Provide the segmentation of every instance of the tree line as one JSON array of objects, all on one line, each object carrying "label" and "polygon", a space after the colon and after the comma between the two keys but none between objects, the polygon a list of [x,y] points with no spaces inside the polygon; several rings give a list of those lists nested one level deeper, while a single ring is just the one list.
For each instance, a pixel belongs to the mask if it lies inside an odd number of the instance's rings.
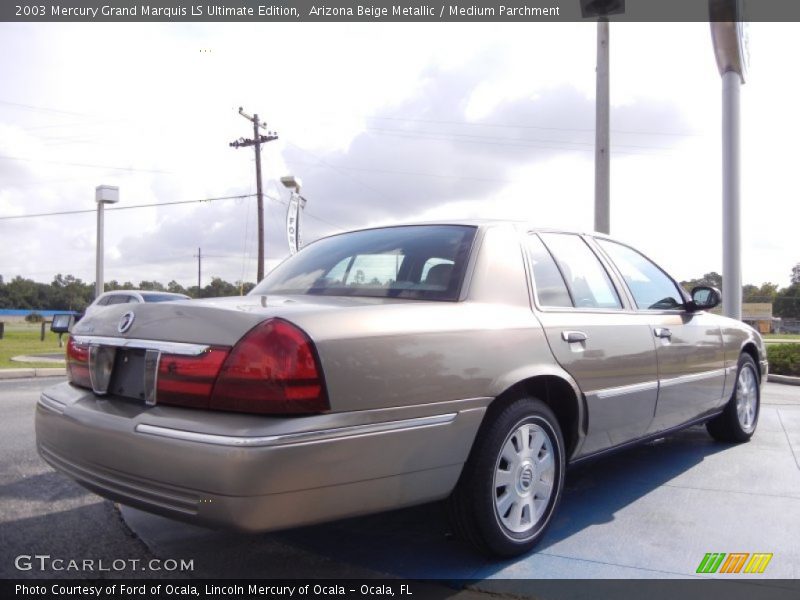
[{"label": "tree line", "polygon": [[[791,319],[800,319],[800,277],[793,277],[790,285],[782,289],[776,284],[767,282],[760,285],[746,284],[742,286],[742,303],[770,303],[773,307],[773,316]],[[709,285],[722,290],[722,275],[715,272],[705,273],[702,278],[682,281],[681,285],[688,291],[699,285]]]},{"label": "tree line", "polygon": [[[0,275],[0,309],[59,310],[83,312],[88,305],[94,300],[95,286],[93,282],[85,282],[71,275],[57,274],[51,283],[41,283],[18,276],[6,282]],[[156,281],[142,281],[137,284],[129,281],[121,283],[116,280],[105,282],[104,291],[131,289],[161,291],[185,294],[193,298],[205,298],[242,295],[252,290],[255,284],[250,282],[241,282],[231,283],[215,276],[209,284],[201,288],[197,286],[185,287],[172,280],[166,285]]]},{"label": "tree line", "polygon": [[[6,283],[0,274],[0,309],[61,310],[82,312],[94,300],[94,282],[85,282],[71,275],[57,274],[49,285],[18,276]],[[156,281],[142,281],[137,284],[128,281],[121,283],[115,280],[105,283],[105,290],[135,289],[161,291],[185,294],[193,298],[205,298],[243,295],[252,290],[255,284],[251,282],[228,282],[215,276],[205,287],[192,286],[187,288],[173,280],[165,285]],[[795,281],[787,287],[780,289],[777,284],[765,283],[759,286],[748,284],[742,287],[743,303],[762,302],[773,304],[773,316],[792,319],[800,319],[800,281]],[[722,289],[722,276],[715,272],[710,272],[697,279],[682,281],[681,285],[689,292],[696,285],[709,285]]]}]

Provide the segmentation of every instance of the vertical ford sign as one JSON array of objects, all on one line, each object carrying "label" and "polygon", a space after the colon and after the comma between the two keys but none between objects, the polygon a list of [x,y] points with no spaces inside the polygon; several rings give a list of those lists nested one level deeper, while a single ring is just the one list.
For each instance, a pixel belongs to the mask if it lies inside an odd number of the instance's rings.
[{"label": "vertical ford sign", "polygon": [[302,245],[302,241],[300,237],[300,226],[301,212],[306,203],[306,199],[301,196],[296,192],[292,192],[287,213],[286,228],[290,254],[294,255]]}]

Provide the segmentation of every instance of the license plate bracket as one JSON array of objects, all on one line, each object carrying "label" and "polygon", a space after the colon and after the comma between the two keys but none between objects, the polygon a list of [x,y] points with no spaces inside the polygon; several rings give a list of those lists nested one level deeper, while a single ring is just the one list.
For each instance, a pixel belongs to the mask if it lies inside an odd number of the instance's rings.
[{"label": "license plate bracket", "polygon": [[110,394],[143,401],[146,400],[145,387],[145,361],[146,351],[141,349],[118,348],[116,355],[115,364],[108,390]]}]

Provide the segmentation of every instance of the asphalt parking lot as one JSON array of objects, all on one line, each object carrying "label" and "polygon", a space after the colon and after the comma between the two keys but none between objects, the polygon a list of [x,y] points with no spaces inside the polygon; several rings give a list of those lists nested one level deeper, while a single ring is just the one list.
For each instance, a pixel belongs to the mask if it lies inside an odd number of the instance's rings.
[{"label": "asphalt parking lot", "polygon": [[[132,555],[194,559],[193,577],[391,577],[469,581],[472,589],[492,590],[493,580],[550,578],[672,578],[721,577],[695,573],[706,552],[773,553],[772,560],[758,581],[771,578],[796,579],[800,573],[800,387],[767,383],[764,389],[758,430],[751,443],[735,446],[714,443],[701,426],[569,471],[564,501],[549,533],[534,553],[511,561],[492,562],[477,556],[451,537],[442,505],[436,504],[272,534],[242,535],[206,530],[122,507],[120,520],[111,505],[56,474],[34,454],[32,421],[37,391],[61,379],[41,380],[24,383],[0,382],[0,405],[14,407],[12,420],[0,425],[4,459],[0,503],[4,563],[21,551],[57,549],[59,553],[103,552],[112,557]],[[3,577],[15,575],[3,564]]]}]

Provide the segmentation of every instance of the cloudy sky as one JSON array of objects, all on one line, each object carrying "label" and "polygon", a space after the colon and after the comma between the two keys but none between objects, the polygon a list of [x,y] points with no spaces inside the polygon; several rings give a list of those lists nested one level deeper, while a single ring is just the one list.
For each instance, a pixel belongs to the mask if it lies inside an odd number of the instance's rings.
[{"label": "cloudy sky", "polygon": [[[47,283],[58,272],[94,281],[95,217],[93,213],[8,219],[2,217],[94,209],[94,186],[105,184],[120,186],[120,207],[242,195],[247,198],[107,212],[105,280],[197,283],[197,247],[202,248],[204,285],[215,275],[230,281],[255,279],[256,223],[253,149],[231,149],[228,142],[252,135],[252,125],[237,114],[238,106],[259,114],[281,138],[264,146],[268,268],[288,254],[284,225],[288,193],[277,180],[290,172],[302,178],[306,198],[305,239],[372,224],[453,217],[506,217],[586,231],[593,225],[593,178],[595,27],[594,23],[541,24],[372,23],[186,24],[2,24],[0,33],[0,272],[6,280],[19,275]],[[707,24],[632,24],[611,25],[612,234],[642,249],[681,280],[721,270],[721,92]],[[743,281],[787,285],[792,265],[800,261],[798,185],[800,80],[789,70],[800,51],[799,24],[751,24],[750,29],[750,74],[742,92]]]}]

